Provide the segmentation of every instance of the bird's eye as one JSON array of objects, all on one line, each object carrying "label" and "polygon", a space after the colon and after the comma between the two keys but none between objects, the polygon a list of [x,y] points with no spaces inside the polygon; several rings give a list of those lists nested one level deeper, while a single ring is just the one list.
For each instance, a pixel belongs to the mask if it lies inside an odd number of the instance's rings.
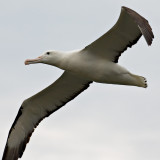
[{"label": "bird's eye", "polygon": [[47,55],[51,54],[49,53],[51,52],[46,52]]}]

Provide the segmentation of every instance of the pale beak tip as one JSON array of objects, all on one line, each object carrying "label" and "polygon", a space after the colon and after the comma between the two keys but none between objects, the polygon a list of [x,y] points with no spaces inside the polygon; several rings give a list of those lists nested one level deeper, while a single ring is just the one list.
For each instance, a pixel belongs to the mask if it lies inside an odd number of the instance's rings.
[{"label": "pale beak tip", "polygon": [[38,63],[41,63],[41,59],[43,58],[39,57],[34,59],[29,59],[25,60],[24,64],[26,65]]},{"label": "pale beak tip", "polygon": [[25,60],[24,64],[27,65],[29,65],[28,60]]}]

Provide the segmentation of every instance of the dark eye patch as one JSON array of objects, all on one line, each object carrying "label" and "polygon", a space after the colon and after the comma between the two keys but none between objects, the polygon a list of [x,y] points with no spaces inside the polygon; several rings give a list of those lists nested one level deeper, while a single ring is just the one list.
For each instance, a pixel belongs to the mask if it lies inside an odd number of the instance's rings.
[{"label": "dark eye patch", "polygon": [[47,55],[51,54],[49,53],[51,52],[46,52]]}]

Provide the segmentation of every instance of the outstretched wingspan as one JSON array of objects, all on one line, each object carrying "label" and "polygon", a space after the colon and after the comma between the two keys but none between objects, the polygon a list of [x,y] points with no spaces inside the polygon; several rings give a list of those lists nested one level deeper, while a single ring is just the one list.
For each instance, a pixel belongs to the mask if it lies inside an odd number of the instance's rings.
[{"label": "outstretched wingspan", "polygon": [[[57,110],[75,97],[88,87],[91,82],[85,79],[79,77],[69,72],[65,71],[60,78],[48,87],[40,92],[24,101],[12,126],[9,132],[7,141],[2,160],[16,160],[21,157],[30,138],[34,130],[41,120],[48,116]],[[117,63],[120,55],[129,47],[130,47],[137,42],[139,38],[143,35],[150,46],[154,37],[152,30],[147,20],[134,11],[126,7],[122,7],[122,10],[119,18],[117,22],[108,32],[85,48],[84,50],[87,50],[88,53],[108,59],[109,60],[105,62],[111,61]],[[50,64],[56,66],[56,64],[61,57],[61,53],[60,55],[59,52],[48,52],[37,59],[27,60],[26,63],[43,63]],[[138,76],[138,80],[143,84],[131,83],[133,85],[144,87],[146,88],[144,78]],[[116,82],[116,84],[128,84],[128,80],[122,83]],[[112,76],[114,80],[114,74],[111,73],[111,78]],[[57,58],[58,60],[53,59]],[[111,63],[115,65],[117,67],[114,63]],[[102,70],[106,68],[102,68]]]},{"label": "outstretched wingspan", "polygon": [[48,87],[40,92],[24,101],[11,128],[9,132],[8,139],[5,148],[2,160],[16,160],[21,157],[30,138],[34,130],[37,126],[43,119],[63,106],[78,95],[83,91],[89,87],[90,82],[65,71],[60,78]]},{"label": "outstretched wingspan", "polygon": [[132,46],[132,45],[136,44],[140,37],[143,35],[148,45],[151,45],[154,37],[152,30],[147,20],[136,12],[126,7],[122,7],[120,16],[116,24],[106,33],[98,39],[86,47],[84,49],[89,51],[93,54],[95,54],[102,57],[117,63],[120,56],[127,48]]}]

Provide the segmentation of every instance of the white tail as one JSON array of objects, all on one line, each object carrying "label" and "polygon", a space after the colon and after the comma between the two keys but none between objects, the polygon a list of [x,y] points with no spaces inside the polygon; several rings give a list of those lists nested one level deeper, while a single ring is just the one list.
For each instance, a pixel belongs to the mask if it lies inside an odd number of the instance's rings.
[{"label": "white tail", "polygon": [[147,82],[146,78],[141,76],[135,75],[132,74],[132,76],[135,78],[136,82],[135,80],[135,85],[139,87],[147,88]]}]

